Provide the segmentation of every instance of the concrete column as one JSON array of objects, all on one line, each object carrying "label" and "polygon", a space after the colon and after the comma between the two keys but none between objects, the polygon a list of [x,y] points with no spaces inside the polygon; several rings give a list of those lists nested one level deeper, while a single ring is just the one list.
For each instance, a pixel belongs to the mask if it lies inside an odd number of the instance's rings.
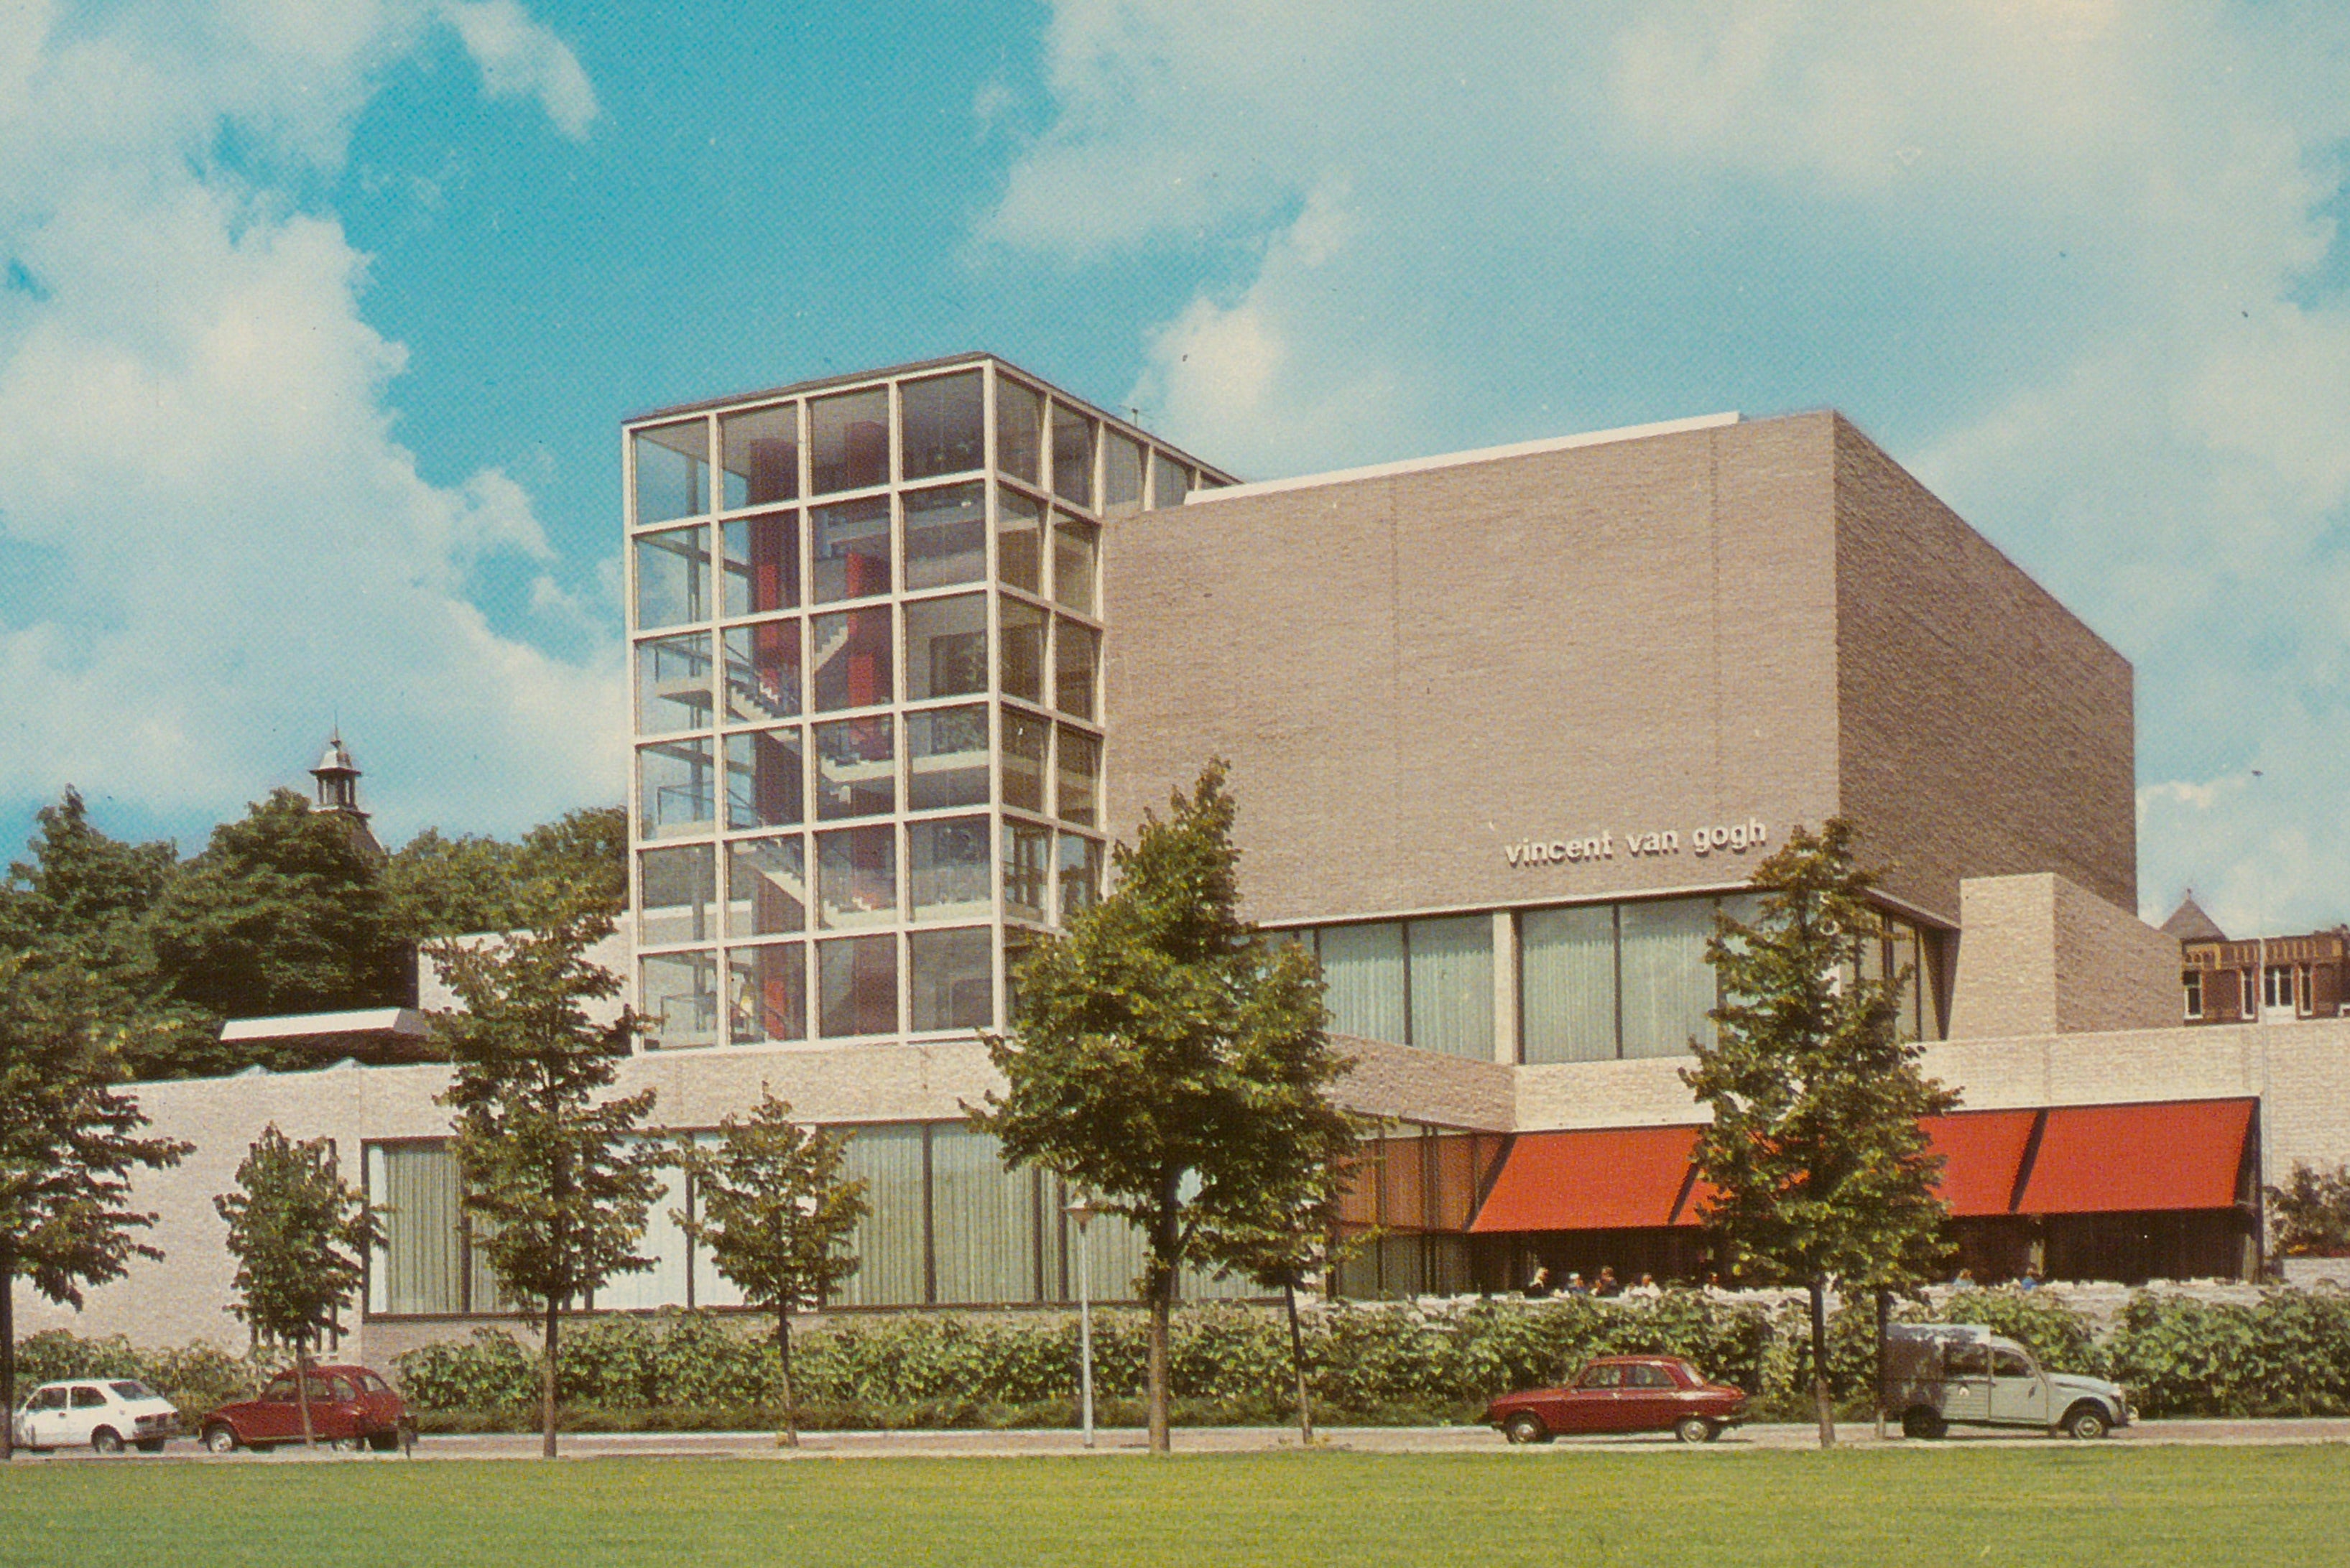
[{"label": "concrete column", "polygon": [[1518,1059],[1520,1028],[1518,1012],[1519,992],[1518,955],[1514,912],[1499,909],[1492,914],[1494,1060],[1502,1064],[1515,1065]]}]

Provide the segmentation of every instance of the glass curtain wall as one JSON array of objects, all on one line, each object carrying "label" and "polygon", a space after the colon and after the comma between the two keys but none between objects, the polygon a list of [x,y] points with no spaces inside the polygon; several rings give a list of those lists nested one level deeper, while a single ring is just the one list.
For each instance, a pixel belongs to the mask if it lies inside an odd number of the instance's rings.
[{"label": "glass curtain wall", "polygon": [[[753,400],[629,428],[626,441],[639,844],[687,851],[639,857],[635,914],[647,1048],[895,1037],[1002,1025],[1007,954],[1100,896],[1102,869],[1099,534],[1102,517],[1178,502],[1188,489],[1223,481],[1047,389],[977,360]],[[736,949],[735,939],[800,931],[803,909],[813,916],[813,940]]]},{"label": "glass curtain wall", "polygon": [[[1078,1274],[1076,1228],[1066,1219],[1066,1192],[1060,1182],[1032,1169],[1006,1170],[995,1138],[956,1123],[900,1123],[846,1127],[842,1176],[865,1182],[868,1210],[847,1244],[859,1265],[826,1304],[844,1309],[1054,1304],[1076,1301]],[[446,1143],[369,1145],[364,1152],[368,1195],[383,1218],[387,1241],[373,1257],[366,1304],[369,1316],[478,1315],[508,1309],[461,1214],[455,1161]],[[694,1245],[671,1212],[693,1212],[700,1199],[681,1172],[665,1171],[641,1249],[654,1261],[649,1268],[612,1279],[596,1293],[590,1310],[628,1312],[741,1306],[742,1293],[715,1271],[707,1249]],[[1140,1231],[1118,1216],[1097,1215],[1086,1238],[1093,1299],[1111,1303],[1137,1300],[1146,1251]],[[1269,1293],[1251,1281],[1191,1267],[1180,1275],[1178,1291],[1184,1299],[1259,1299]]]},{"label": "glass curtain wall", "polygon": [[1494,1034],[1492,918],[1482,915],[1335,926],[1282,935],[1312,943],[1325,977],[1333,1033],[1490,1061]]}]

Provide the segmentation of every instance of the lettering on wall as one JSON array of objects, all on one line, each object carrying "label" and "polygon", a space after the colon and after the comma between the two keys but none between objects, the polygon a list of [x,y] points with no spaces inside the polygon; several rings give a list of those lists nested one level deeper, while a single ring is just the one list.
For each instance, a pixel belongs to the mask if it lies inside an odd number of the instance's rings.
[{"label": "lettering on wall", "polygon": [[1690,829],[1686,836],[1675,829],[1627,832],[1619,836],[1613,829],[1580,837],[1544,840],[1532,839],[1504,846],[1506,863],[1514,867],[1626,858],[1642,858],[1687,853],[1700,858],[1721,852],[1742,854],[1769,841],[1766,825],[1757,817],[1741,823],[1704,826]]}]

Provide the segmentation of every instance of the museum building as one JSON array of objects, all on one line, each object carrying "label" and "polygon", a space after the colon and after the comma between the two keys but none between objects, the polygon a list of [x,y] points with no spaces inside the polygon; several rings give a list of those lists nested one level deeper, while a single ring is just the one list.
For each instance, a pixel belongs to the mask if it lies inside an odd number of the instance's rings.
[{"label": "museum building", "polygon": [[[808,1119],[841,1128],[872,1205],[838,1308],[1070,1301],[1080,1244],[1105,1295],[1139,1272],[1139,1239],[1115,1220],[1073,1232],[1057,1182],[1003,1165],[962,1115],[996,1083],[977,1032],[1005,1027],[1024,953],[1103,891],[1108,847],[1216,755],[1230,760],[1249,913],[1321,961],[1334,1031],[1358,1059],[1342,1097],[1382,1120],[1347,1215],[1374,1237],[1335,1282],[1349,1296],[1511,1289],[1532,1267],[1702,1274],[1693,1103],[1679,1075],[1719,998],[1702,951],[1716,912],[1749,910],[1748,874],[1797,825],[1848,816],[1881,880],[1877,971],[1907,975],[1902,1020],[1964,1106],[1930,1126],[1961,1255],[1981,1278],[2245,1275],[2261,1265],[2259,1192],[2294,1161],[2350,1158],[2350,1021],[2184,1027],[2178,941],[2137,920],[2132,672],[2126,660],[1839,415],[1713,416],[1250,484],[993,357],[976,354],[661,410],[622,429],[633,701],[631,906],[613,954],[646,1027],[622,1085],[659,1089],[658,1121],[706,1129],[771,1086]],[[141,1086],[150,1114],[199,1153],[140,1182],[181,1285],[109,1285],[91,1298],[101,1320],[141,1301],[216,1314],[229,1272],[208,1204],[265,1120],[357,1150],[389,1230],[358,1328],[374,1355],[451,1333],[503,1307],[460,1215],[437,1065],[342,1063],[316,1072]],[[671,1217],[694,1199],[681,1183],[656,1210],[649,1269],[598,1293],[596,1308],[729,1305],[735,1300]],[[1246,1282],[1191,1277],[1191,1293],[1247,1294]]]}]

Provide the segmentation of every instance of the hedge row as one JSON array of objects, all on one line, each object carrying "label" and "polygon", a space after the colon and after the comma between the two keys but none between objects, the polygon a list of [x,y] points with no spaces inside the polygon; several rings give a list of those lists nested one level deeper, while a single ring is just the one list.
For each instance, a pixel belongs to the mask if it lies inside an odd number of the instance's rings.
[{"label": "hedge row", "polygon": [[[1755,1395],[1758,1417],[1800,1418],[1808,1414],[1809,1345],[1802,1300],[1688,1292],[1649,1298],[1471,1301],[1331,1306],[1308,1313],[1305,1345],[1317,1413],[1334,1421],[1424,1422],[1473,1419],[1494,1392],[1562,1380],[1592,1354],[1674,1354]],[[1963,1292],[1931,1310],[1942,1321],[1980,1322],[2028,1345],[2053,1369],[2108,1376],[2127,1385],[2149,1416],[2350,1415],[2350,1293],[2274,1289],[2242,1305],[2144,1290],[2102,1331],[2054,1290]],[[877,1428],[1066,1425],[1074,1418],[1077,1327],[1073,1314],[910,1314],[830,1320],[795,1336],[794,1374],[806,1426]],[[748,1319],[675,1313],[581,1320],[566,1330],[561,1376],[568,1423],[582,1428],[757,1427],[773,1424],[780,1393],[776,1351]],[[1174,1323],[1172,1369],[1178,1419],[1191,1424],[1278,1421],[1291,1415],[1287,1335],[1278,1312],[1220,1303],[1180,1309]],[[430,1429],[528,1425],[538,1389],[535,1350],[503,1329],[483,1328],[465,1340],[424,1346],[396,1358],[395,1376]],[[203,1345],[146,1353],[119,1338],[88,1342],[51,1331],[19,1346],[19,1387],[65,1376],[140,1376],[192,1415],[250,1392],[270,1366]],[[1144,1386],[1146,1321],[1139,1312],[1104,1311],[1095,1315],[1096,1383],[1105,1421],[1135,1419]],[[1860,1302],[1830,1318],[1830,1383],[1849,1411],[1867,1407],[1874,1310]],[[1901,1303],[1898,1318],[1924,1320],[1924,1304]]]},{"label": "hedge row", "polygon": [[[1672,1292],[1654,1299],[1493,1301],[1331,1307],[1309,1314],[1305,1345],[1316,1408],[1332,1419],[1404,1421],[1472,1419],[1493,1393],[1565,1378],[1589,1355],[1648,1352],[1678,1355],[1756,1395],[1759,1416],[1807,1416],[1810,1352],[1802,1302]],[[2056,1290],[1968,1292],[1943,1301],[1930,1316],[1984,1324],[2031,1346],[2050,1368],[2112,1377],[2129,1386],[2148,1416],[2350,1415],[2350,1296],[2337,1291],[2271,1290],[2247,1306],[2141,1291],[2103,1334]],[[1073,1317],[1053,1314],[995,1317],[910,1314],[829,1323],[795,1337],[795,1380],[813,1426],[1062,1424],[1076,1396],[1076,1326]],[[567,1335],[562,1396],[624,1424],[694,1425],[692,1411],[740,1416],[773,1410],[779,1396],[774,1345],[700,1314],[587,1322]],[[1172,1345],[1173,1394],[1195,1422],[1281,1419],[1291,1411],[1287,1337],[1278,1313],[1221,1303],[1178,1311]],[[481,1329],[470,1341],[424,1347],[398,1358],[401,1383],[423,1412],[489,1414],[526,1410],[538,1386],[533,1352],[501,1330]],[[1145,1321],[1138,1313],[1103,1312],[1095,1321],[1096,1388],[1105,1401],[1138,1401],[1144,1390]],[[1861,1302],[1830,1318],[1830,1385],[1849,1409],[1868,1406],[1874,1308]],[[1900,1303],[1897,1319],[1925,1320],[1924,1304]]]}]

